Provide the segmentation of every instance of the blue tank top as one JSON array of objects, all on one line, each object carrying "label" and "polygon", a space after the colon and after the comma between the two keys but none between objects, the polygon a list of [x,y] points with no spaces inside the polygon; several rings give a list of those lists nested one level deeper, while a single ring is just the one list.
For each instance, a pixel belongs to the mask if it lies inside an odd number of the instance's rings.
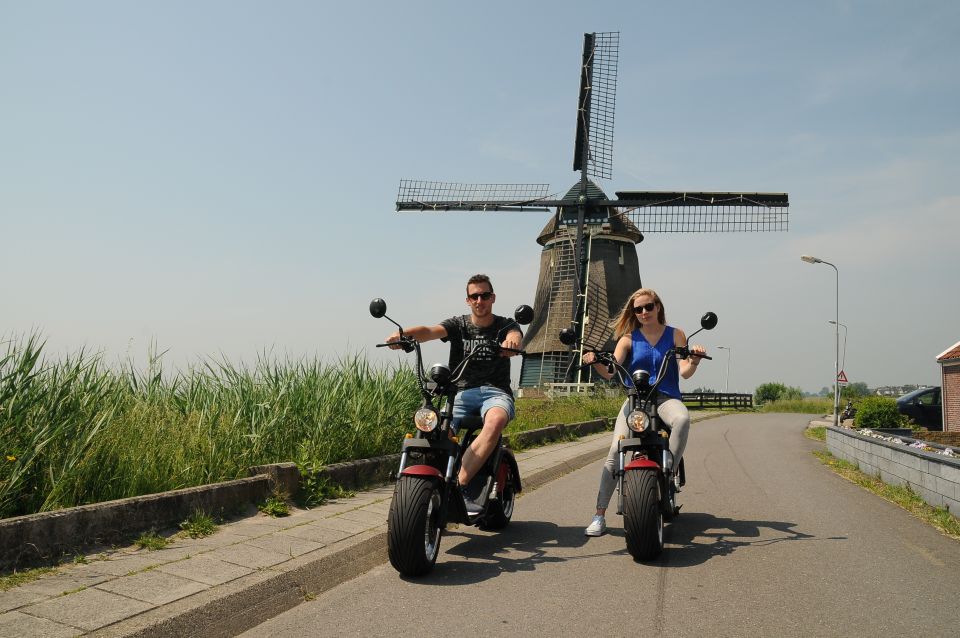
[{"label": "blue tank top", "polygon": [[[628,369],[632,373],[639,369],[647,370],[650,374],[650,381],[651,385],[657,381],[656,376],[667,351],[674,346],[674,327],[667,326],[657,344],[651,345],[638,329],[631,333],[632,342],[630,364]],[[676,399],[681,399],[681,393],[679,387],[679,367],[675,359],[667,367],[664,380],[658,388],[659,392]]]}]

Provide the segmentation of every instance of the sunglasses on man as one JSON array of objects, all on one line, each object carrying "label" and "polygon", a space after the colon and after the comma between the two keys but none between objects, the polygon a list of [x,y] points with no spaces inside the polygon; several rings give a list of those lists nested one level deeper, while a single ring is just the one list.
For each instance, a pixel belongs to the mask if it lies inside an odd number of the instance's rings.
[{"label": "sunglasses on man", "polygon": [[494,293],[487,291],[487,292],[468,294],[467,297],[473,301],[477,301],[481,299],[485,301],[489,300],[493,295]]}]

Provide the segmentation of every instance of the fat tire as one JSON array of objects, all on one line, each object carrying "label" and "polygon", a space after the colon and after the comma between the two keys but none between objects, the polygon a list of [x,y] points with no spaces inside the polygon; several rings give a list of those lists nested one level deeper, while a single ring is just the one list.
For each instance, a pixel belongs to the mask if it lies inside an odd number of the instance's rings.
[{"label": "fat tire", "polygon": [[659,499],[659,483],[657,473],[651,470],[632,470],[625,473],[623,482],[624,526],[627,548],[632,557],[637,561],[648,561],[660,555],[663,549],[663,516]]},{"label": "fat tire", "polygon": [[482,527],[485,529],[494,530],[502,529],[508,525],[512,517],[516,498],[516,495],[513,483],[513,475],[512,471],[508,466],[504,489],[499,495],[498,499],[489,503],[486,519]]},{"label": "fat tire", "polygon": [[404,576],[415,577],[427,574],[432,570],[437,559],[442,532],[440,525],[441,495],[435,480],[420,477],[404,476],[397,481],[389,512],[387,523],[388,556],[393,567]]}]

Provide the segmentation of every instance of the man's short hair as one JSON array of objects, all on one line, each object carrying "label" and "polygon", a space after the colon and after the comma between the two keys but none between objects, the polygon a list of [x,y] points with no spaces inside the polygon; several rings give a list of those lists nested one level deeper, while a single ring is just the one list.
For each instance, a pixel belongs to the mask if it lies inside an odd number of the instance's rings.
[{"label": "man's short hair", "polygon": [[469,278],[466,288],[468,294],[469,292],[469,286],[472,284],[479,284],[484,283],[488,285],[490,289],[490,292],[494,292],[494,289],[489,277],[484,274],[477,274]]}]

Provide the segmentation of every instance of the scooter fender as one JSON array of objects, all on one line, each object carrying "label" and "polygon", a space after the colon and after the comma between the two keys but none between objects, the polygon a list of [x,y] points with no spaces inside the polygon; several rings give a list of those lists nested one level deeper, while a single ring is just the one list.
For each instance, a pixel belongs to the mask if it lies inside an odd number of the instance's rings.
[{"label": "scooter fender", "polygon": [[660,465],[654,461],[649,459],[636,459],[631,461],[624,466],[624,471],[635,470],[651,470],[660,471]]},{"label": "scooter fender", "polygon": [[443,480],[443,476],[437,468],[427,465],[412,465],[403,469],[400,473],[401,476],[414,476],[432,478],[442,481]]},{"label": "scooter fender", "polygon": [[509,464],[512,476],[512,485],[516,493],[522,492],[522,488],[518,464],[512,451],[505,448],[502,451],[501,463],[496,476],[498,493],[502,493],[505,485],[507,467],[503,463]]}]

